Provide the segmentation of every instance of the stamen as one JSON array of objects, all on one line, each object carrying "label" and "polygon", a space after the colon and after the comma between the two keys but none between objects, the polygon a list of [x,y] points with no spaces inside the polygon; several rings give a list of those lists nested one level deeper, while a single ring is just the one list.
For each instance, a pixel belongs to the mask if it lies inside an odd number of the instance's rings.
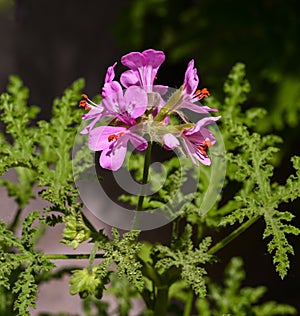
[{"label": "stamen", "polygon": [[207,150],[208,148],[213,146],[213,145],[209,138],[206,138],[203,143],[197,146],[197,147],[204,156],[207,156]]},{"label": "stamen", "polygon": [[108,141],[110,142],[114,140],[118,140],[120,136],[121,137],[126,133],[124,132],[120,132],[119,135],[115,134],[112,134],[108,136]]},{"label": "stamen", "polygon": [[210,139],[208,138],[206,138],[204,142],[205,143],[207,147],[212,147],[213,145]]},{"label": "stamen", "polygon": [[207,88],[203,88],[202,90],[198,90],[196,91],[194,96],[198,98],[198,100],[201,100],[202,98],[206,98],[210,96],[210,94]]},{"label": "stamen", "polygon": [[88,103],[93,106],[97,106],[97,104],[90,99],[89,98],[87,94],[82,94],[81,97],[82,95],[82,99]]},{"label": "stamen", "polygon": [[108,136],[108,141],[110,142],[114,140],[117,140],[118,139],[118,135],[114,134],[112,134]]},{"label": "stamen", "polygon": [[85,100],[81,100],[79,103],[80,108],[81,107],[84,107],[86,111],[87,110],[90,110],[91,108]]}]

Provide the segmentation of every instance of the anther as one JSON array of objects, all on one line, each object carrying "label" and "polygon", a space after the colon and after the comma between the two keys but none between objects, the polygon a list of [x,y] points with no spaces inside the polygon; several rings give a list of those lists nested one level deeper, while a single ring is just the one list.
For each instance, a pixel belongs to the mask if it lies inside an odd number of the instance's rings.
[{"label": "anther", "polygon": [[207,156],[207,149],[213,145],[209,138],[206,138],[203,143],[197,146],[197,147],[204,156]]},{"label": "anther", "polygon": [[115,134],[112,134],[108,136],[108,141],[110,142],[114,140],[118,140],[120,136],[121,137],[126,133],[124,132],[120,132],[119,135]]},{"label": "anther", "polygon": [[210,96],[210,94],[207,88],[203,88],[202,90],[197,90],[195,93],[195,97],[199,98],[197,99],[200,100],[203,98],[206,98]]},{"label": "anther", "polygon": [[81,100],[79,103],[80,108],[81,107],[84,107],[85,111],[86,110],[92,109],[91,108],[85,100]]},{"label": "anther", "polygon": [[110,142],[114,140],[117,140],[118,139],[118,135],[114,134],[108,136],[108,141]]}]

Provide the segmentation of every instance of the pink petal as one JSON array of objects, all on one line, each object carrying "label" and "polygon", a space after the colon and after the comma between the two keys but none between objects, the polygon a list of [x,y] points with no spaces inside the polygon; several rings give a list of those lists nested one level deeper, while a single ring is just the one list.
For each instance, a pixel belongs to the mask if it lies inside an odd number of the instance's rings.
[{"label": "pink petal", "polygon": [[130,70],[123,72],[120,77],[120,81],[122,85],[126,88],[131,87],[129,86],[137,85],[139,81],[138,72],[134,70]]},{"label": "pink petal", "polygon": [[89,148],[94,151],[98,151],[103,150],[109,147],[112,143],[112,142],[108,140],[109,136],[115,134],[126,131],[126,128],[122,127],[106,126],[100,126],[90,131],[88,140]]},{"label": "pink petal", "polygon": [[103,82],[107,83],[113,81],[113,80],[115,76],[114,68],[117,64],[117,63],[116,61],[113,65],[113,66],[108,67],[107,72],[105,77],[105,81]]},{"label": "pink petal", "polygon": [[187,155],[190,156],[191,159],[195,166],[196,164],[197,168],[199,164],[198,165],[197,159],[196,161],[194,157],[195,153],[195,150],[191,142],[190,143],[187,139],[183,138],[182,139],[183,146],[185,150]]},{"label": "pink petal", "polygon": [[163,63],[165,59],[165,53],[164,55],[163,51],[159,51],[151,49],[150,49],[143,51],[143,53],[142,53],[145,58],[146,64],[150,65],[154,68],[158,68]]},{"label": "pink petal", "polygon": [[200,105],[192,103],[193,102],[186,101],[184,100],[180,107],[181,108],[185,108],[197,113],[205,114],[209,112],[218,112],[218,110],[217,109],[213,109],[207,106]]},{"label": "pink petal", "polygon": [[183,87],[184,87],[184,91],[189,95],[193,94],[196,90],[199,83],[199,78],[197,74],[197,70],[198,69],[194,68],[194,60],[191,60],[188,65],[185,75]]},{"label": "pink petal", "polygon": [[163,137],[163,144],[166,149],[171,150],[172,150],[180,145],[179,140],[173,135],[169,133],[170,134],[165,134]]},{"label": "pink petal", "polygon": [[122,165],[125,159],[126,152],[127,148],[127,142],[122,141],[121,143],[116,146],[111,147],[113,148],[108,148],[102,151],[99,160],[101,167],[114,171],[118,170]]},{"label": "pink petal", "polygon": [[199,153],[198,151],[195,157],[204,165],[208,165],[207,166],[211,165],[211,161],[209,157],[207,156],[202,155],[202,154],[199,150]]},{"label": "pink petal", "polygon": [[189,129],[184,131],[185,136],[186,135],[190,135],[193,134],[197,132],[202,128],[220,119],[221,117],[222,116],[219,116],[215,117],[206,117],[201,119],[197,122],[195,126]]},{"label": "pink petal", "polygon": [[124,110],[129,114],[130,114],[131,118],[135,118],[139,117],[146,111],[148,100],[147,94],[144,90],[139,87],[135,86],[131,86],[125,91],[124,98],[125,109]]},{"label": "pink petal", "polygon": [[116,81],[113,81],[105,83],[102,89],[102,97],[105,98],[109,97],[110,96],[118,95],[122,94],[122,90],[123,90],[120,84]]},{"label": "pink petal", "polygon": [[130,129],[129,132],[124,135],[123,137],[128,137],[128,138],[137,150],[142,151],[148,148],[148,142],[141,136],[134,133],[130,132]]},{"label": "pink petal", "polygon": [[93,128],[95,124],[100,120],[98,119],[94,119],[92,122],[85,127],[84,128],[80,133],[81,134],[86,134],[90,132]]},{"label": "pink petal", "polygon": [[131,53],[124,55],[121,59],[122,64],[132,69],[135,69],[144,65],[145,63],[145,59],[143,55],[139,52],[131,52]]}]

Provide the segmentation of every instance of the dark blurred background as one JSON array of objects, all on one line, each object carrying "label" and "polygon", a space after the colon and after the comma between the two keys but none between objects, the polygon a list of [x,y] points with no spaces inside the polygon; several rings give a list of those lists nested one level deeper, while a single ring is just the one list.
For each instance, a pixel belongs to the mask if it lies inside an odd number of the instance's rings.
[{"label": "dark blurred background", "polygon": [[[107,66],[111,65],[125,53],[134,50],[143,50],[148,48],[163,49],[168,57],[158,75],[158,81],[173,87],[180,87],[187,62],[194,57],[200,75],[202,87],[206,85],[214,96],[222,98],[222,86],[231,67],[237,62],[245,62],[247,69],[247,76],[253,88],[245,107],[257,106],[264,107],[269,111],[268,117],[257,124],[256,129],[263,133],[270,132],[278,134],[283,137],[282,154],[282,163],[278,166],[274,179],[280,182],[291,172],[290,155],[299,154],[300,110],[300,6],[299,1],[259,0],[246,1],[188,0],[184,1],[160,0],[113,0],[107,1],[81,0],[0,0],[0,90],[4,91],[9,74],[18,74],[31,90],[30,103],[41,106],[40,120],[49,118],[53,99],[61,94],[66,87],[79,77],[86,78],[86,92],[91,96],[99,94]],[[247,277],[246,284],[254,286],[262,284],[268,286],[269,290],[266,298],[277,300],[294,305],[300,310],[300,279],[298,269],[300,262],[300,246],[299,239],[291,237],[297,256],[291,258],[291,269],[287,277],[281,282],[272,264],[272,257],[266,253],[266,242],[261,241],[263,223],[258,223],[229,246],[220,252],[220,264],[210,270],[216,278],[220,278],[223,267],[232,255],[240,255],[245,259]],[[294,203],[284,208],[299,209],[299,203]],[[293,223],[300,226],[299,216]]]}]

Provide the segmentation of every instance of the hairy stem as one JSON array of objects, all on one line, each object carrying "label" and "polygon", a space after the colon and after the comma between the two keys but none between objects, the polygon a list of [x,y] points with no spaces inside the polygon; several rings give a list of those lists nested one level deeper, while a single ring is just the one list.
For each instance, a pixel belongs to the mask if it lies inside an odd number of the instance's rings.
[{"label": "hairy stem", "polygon": [[151,159],[152,142],[150,141],[148,144],[148,146],[145,157],[144,163],[143,176],[142,183],[142,187],[138,202],[137,209],[137,211],[142,211],[143,209],[143,205],[145,189],[144,186],[148,181],[149,170]]},{"label": "hairy stem", "polygon": [[249,220],[235,230],[219,242],[211,248],[208,252],[210,255],[214,254],[220,250],[233,240],[236,238],[247,229],[252,225],[258,220],[259,216],[258,216]]}]

